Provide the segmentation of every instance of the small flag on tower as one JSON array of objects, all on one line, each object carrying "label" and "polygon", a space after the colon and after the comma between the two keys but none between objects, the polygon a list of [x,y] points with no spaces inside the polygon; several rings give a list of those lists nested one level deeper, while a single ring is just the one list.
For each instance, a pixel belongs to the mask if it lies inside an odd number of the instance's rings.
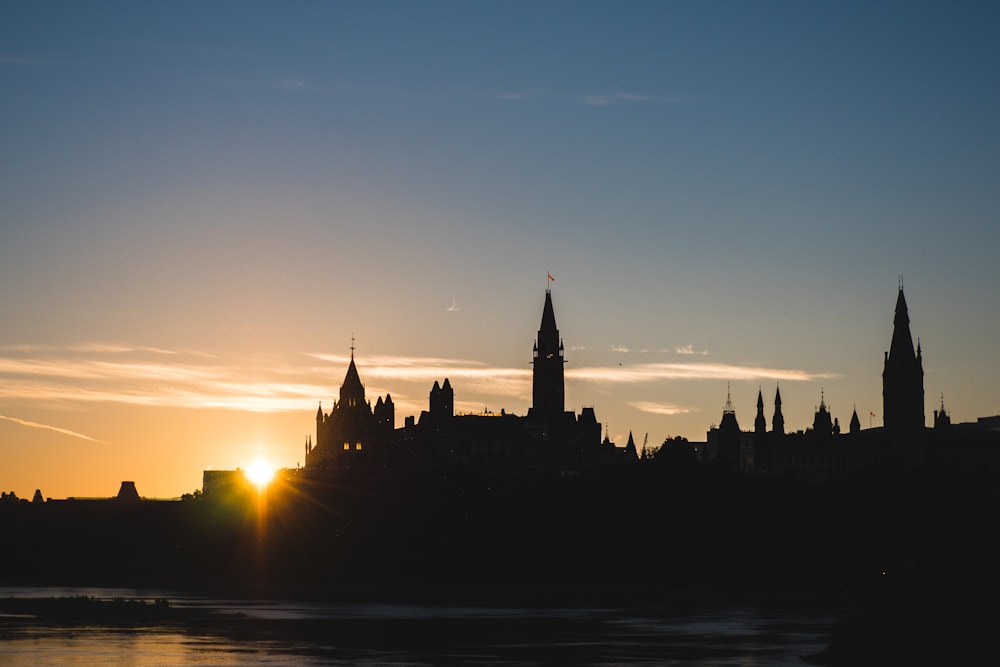
[{"label": "small flag on tower", "polygon": [[554,282],[555,280],[551,273],[547,273],[547,277],[548,281]]}]

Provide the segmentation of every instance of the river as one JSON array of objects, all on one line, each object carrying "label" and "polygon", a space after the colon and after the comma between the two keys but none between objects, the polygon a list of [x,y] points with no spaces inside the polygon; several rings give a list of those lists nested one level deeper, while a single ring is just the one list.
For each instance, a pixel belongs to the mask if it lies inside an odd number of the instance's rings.
[{"label": "river", "polygon": [[719,606],[681,611],[663,608],[442,606],[411,604],[351,604],[221,599],[164,591],[103,588],[50,588],[0,587],[0,598],[92,596],[101,599],[168,599],[172,608],[240,614],[225,623],[174,623],[115,626],[88,623],[56,624],[21,618],[0,618],[0,666],[57,665],[234,665],[257,664],[341,665],[523,665],[527,664],[632,665],[805,665],[802,656],[819,652],[828,640],[835,614],[743,606]]}]

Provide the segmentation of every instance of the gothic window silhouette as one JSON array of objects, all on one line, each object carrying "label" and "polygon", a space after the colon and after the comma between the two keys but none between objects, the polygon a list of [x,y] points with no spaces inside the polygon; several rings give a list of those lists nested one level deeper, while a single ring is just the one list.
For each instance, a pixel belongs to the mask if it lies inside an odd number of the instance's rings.
[{"label": "gothic window silhouette", "polygon": [[355,443],[355,450],[358,451],[362,450],[362,443],[359,441]]}]

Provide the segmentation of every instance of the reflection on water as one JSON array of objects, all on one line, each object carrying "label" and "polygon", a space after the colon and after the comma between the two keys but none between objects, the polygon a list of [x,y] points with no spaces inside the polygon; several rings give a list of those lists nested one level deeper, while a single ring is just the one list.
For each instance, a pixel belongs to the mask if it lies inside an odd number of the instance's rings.
[{"label": "reflection on water", "polygon": [[[230,641],[155,628],[124,631],[89,627],[76,628],[33,628],[0,638],[0,665],[84,665],[107,664],[147,667],[167,665],[241,665],[250,662],[257,664],[287,664],[288,658],[279,652],[237,645]],[[296,659],[297,664],[324,664]]]},{"label": "reflection on water", "polygon": [[0,617],[0,665],[62,664],[67,665],[122,664],[139,666],[173,664],[207,665],[276,664],[333,665],[550,664],[624,665],[804,665],[800,656],[818,652],[826,643],[833,615],[739,607],[682,612],[652,609],[594,608],[513,608],[222,600],[157,591],[0,587],[0,597],[49,597],[87,595],[100,598],[168,598],[173,606],[241,614],[218,623],[172,624],[124,628],[89,625],[54,625]]}]

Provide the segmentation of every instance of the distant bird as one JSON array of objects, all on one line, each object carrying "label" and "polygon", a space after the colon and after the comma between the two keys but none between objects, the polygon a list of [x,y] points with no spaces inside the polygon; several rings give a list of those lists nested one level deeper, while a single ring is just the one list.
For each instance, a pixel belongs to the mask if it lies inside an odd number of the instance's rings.
[{"label": "distant bird", "polygon": [[451,305],[447,309],[448,312],[456,312],[462,310],[457,306],[457,302],[453,297],[453,301]]}]

